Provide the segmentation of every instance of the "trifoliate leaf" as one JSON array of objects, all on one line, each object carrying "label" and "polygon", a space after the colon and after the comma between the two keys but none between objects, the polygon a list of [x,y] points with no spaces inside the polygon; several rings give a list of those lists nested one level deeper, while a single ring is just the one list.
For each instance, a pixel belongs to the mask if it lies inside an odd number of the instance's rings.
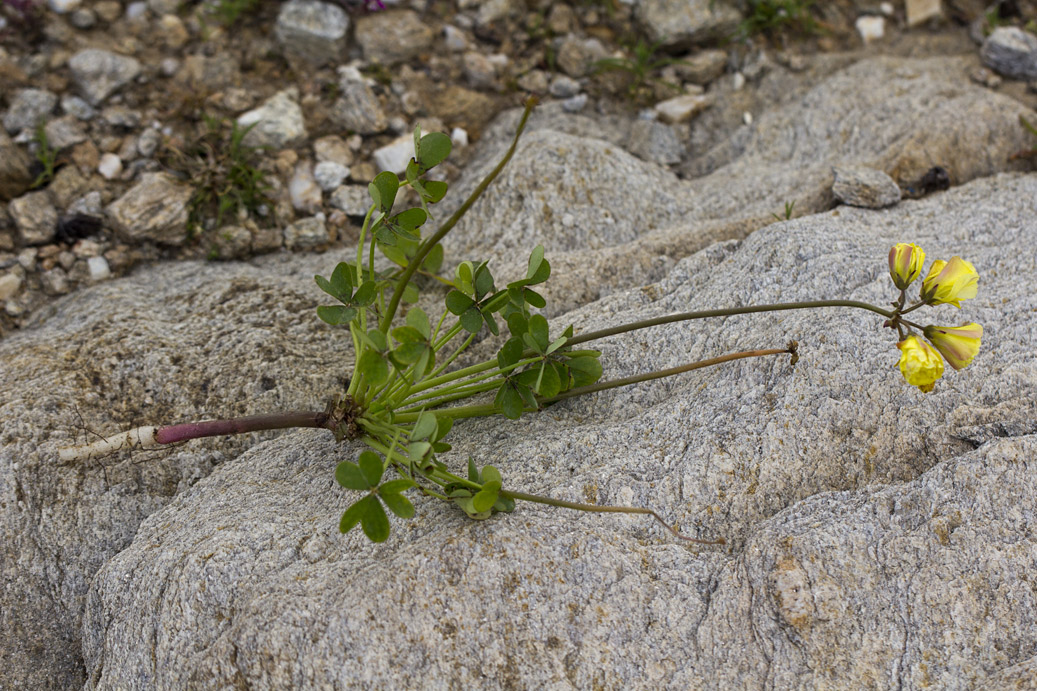
[{"label": "trifoliate leaf", "polygon": [[460,315],[459,321],[464,329],[471,333],[477,333],[481,328],[483,321],[483,317],[481,311],[474,305]]},{"label": "trifoliate leaf", "polygon": [[399,179],[396,174],[390,171],[383,171],[377,175],[369,185],[369,192],[372,199],[383,214],[388,214],[394,203],[399,186]]},{"label": "trifoliate leaf", "polygon": [[345,488],[350,489],[363,491],[369,489],[372,485],[368,483],[363,473],[357,464],[347,461],[342,461],[336,468],[335,476],[338,483]]},{"label": "trifoliate leaf", "polygon": [[317,315],[323,321],[331,325],[337,325],[349,323],[357,314],[357,309],[350,307],[337,305],[335,306],[321,306],[317,307]]},{"label": "trifoliate leaf", "polygon": [[410,436],[411,440],[428,439],[437,429],[437,417],[432,413],[428,412],[424,412],[419,415]]},{"label": "trifoliate leaf", "polygon": [[361,519],[361,523],[363,531],[371,541],[377,543],[384,542],[389,537],[390,531],[390,525],[381,503],[377,497],[370,495],[360,501],[367,504],[366,510]]},{"label": "trifoliate leaf", "polygon": [[388,380],[389,370],[388,364],[382,354],[376,351],[369,349],[365,350],[358,363],[358,370],[363,376],[366,383],[373,388],[379,388]]},{"label": "trifoliate leaf", "polygon": [[459,316],[465,313],[471,307],[475,304],[474,300],[468,296],[457,290],[451,290],[447,295],[445,299],[445,306],[451,313]]},{"label": "trifoliate leaf", "polygon": [[405,320],[407,325],[416,330],[426,340],[431,336],[431,328],[429,319],[426,313],[419,307],[414,307],[407,312]]},{"label": "trifoliate leaf", "polygon": [[421,137],[416,151],[418,163],[426,171],[439,164],[448,157],[452,148],[452,143],[449,137],[443,133],[433,132]]},{"label": "trifoliate leaf", "polygon": [[[396,492],[387,492],[380,488],[379,495],[382,501],[394,514],[401,518],[408,519],[413,517],[415,513],[414,506],[407,498]],[[386,487],[386,484],[381,487]]]},{"label": "trifoliate leaf", "polygon": [[384,471],[384,467],[381,459],[375,452],[368,450],[361,453],[358,459],[358,465],[365,479],[368,483],[369,487],[374,487],[378,485]]}]

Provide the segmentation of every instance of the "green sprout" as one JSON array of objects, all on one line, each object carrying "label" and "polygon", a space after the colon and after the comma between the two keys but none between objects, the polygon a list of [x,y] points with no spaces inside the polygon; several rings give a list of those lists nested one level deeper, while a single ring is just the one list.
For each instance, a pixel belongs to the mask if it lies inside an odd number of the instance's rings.
[{"label": "green sprout", "polygon": [[653,73],[664,67],[683,62],[679,59],[657,55],[662,41],[651,43],[638,39],[631,49],[632,57],[610,57],[596,61],[594,65],[597,72],[614,71],[623,72],[630,76],[626,94],[630,100],[640,102],[647,96],[651,86],[657,84],[675,91],[680,91],[679,86],[653,77]]},{"label": "green sprout", "polygon": [[41,121],[36,128],[33,140],[37,145],[35,153],[35,157],[39,164],[40,171],[31,184],[29,189],[36,189],[46,186],[53,180],[58,162],[57,151],[51,146],[43,124]]},{"label": "green sprout", "polygon": [[749,0],[749,14],[739,25],[736,35],[742,39],[758,34],[772,35],[787,29],[809,36],[820,32],[820,26],[809,10],[814,4],[814,0]]},{"label": "green sprout", "polygon": [[255,125],[243,127],[233,120],[229,123],[224,119],[203,115],[205,131],[190,145],[182,149],[168,143],[162,159],[173,169],[192,182],[196,190],[188,202],[188,231],[193,238],[205,228],[205,221],[214,217],[216,227],[221,226],[225,217],[242,215],[258,217],[261,207],[272,203],[266,194],[271,187],[265,180],[266,173],[257,167],[256,155],[261,148],[244,144],[244,138]]}]

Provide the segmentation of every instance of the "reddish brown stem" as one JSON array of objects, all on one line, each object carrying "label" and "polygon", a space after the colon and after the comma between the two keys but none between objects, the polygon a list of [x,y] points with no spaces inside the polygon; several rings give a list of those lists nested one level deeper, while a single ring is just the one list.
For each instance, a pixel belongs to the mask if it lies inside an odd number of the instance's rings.
[{"label": "reddish brown stem", "polygon": [[277,414],[259,415],[237,418],[178,424],[157,429],[154,436],[155,442],[162,444],[169,444],[204,437],[230,435],[265,430],[299,427],[320,428],[327,428],[329,416],[326,412],[312,411],[300,411]]}]

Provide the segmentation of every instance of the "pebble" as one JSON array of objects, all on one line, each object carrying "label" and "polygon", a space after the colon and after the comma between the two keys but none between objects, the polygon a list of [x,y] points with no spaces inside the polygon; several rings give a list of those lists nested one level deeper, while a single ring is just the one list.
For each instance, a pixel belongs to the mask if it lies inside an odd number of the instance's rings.
[{"label": "pebble", "polygon": [[247,228],[240,226],[226,226],[217,230],[214,237],[214,248],[219,258],[224,260],[240,258],[247,255],[252,245],[252,234]]},{"label": "pebble", "polygon": [[468,132],[464,129],[456,126],[451,132],[450,136],[453,146],[460,148],[468,146],[469,142],[469,137]]},{"label": "pebble", "polygon": [[487,56],[475,51],[469,51],[462,56],[462,64],[465,76],[470,86],[479,89],[489,89],[496,86],[497,76],[497,69]]},{"label": "pebble", "polygon": [[313,176],[320,188],[327,192],[333,191],[342,184],[344,180],[348,178],[350,172],[349,168],[339,163],[332,161],[321,161],[316,164],[313,172]]},{"label": "pebble", "polygon": [[685,94],[656,103],[655,110],[659,118],[663,123],[673,124],[687,121],[713,104],[713,97],[702,94]]},{"label": "pebble", "polygon": [[118,177],[122,172],[123,168],[122,161],[118,155],[111,153],[106,153],[101,156],[98,166],[98,171],[106,180],[112,180]]},{"label": "pebble", "polygon": [[182,20],[174,14],[164,14],[159,18],[158,25],[164,42],[166,46],[174,50],[182,47],[186,44],[190,37],[187,29]]},{"label": "pebble", "polygon": [[91,29],[97,22],[97,15],[91,8],[81,8],[72,12],[69,18],[70,24],[74,27],[83,30]]},{"label": "pebble", "polygon": [[833,195],[843,203],[853,206],[876,209],[887,207],[897,203],[901,200],[902,193],[895,181],[883,171],[862,167],[833,169],[835,179],[832,188]]},{"label": "pebble", "polygon": [[1017,27],[999,27],[988,36],[980,52],[983,63],[1001,75],[1014,79],[1027,80],[1037,79],[1037,36]]},{"label": "pebble", "polygon": [[340,137],[336,135],[329,135],[320,138],[314,141],[313,146],[315,156],[318,162],[330,161],[335,162],[345,167],[351,166],[353,159],[353,152],[348,143]]},{"label": "pebble", "polygon": [[991,69],[981,66],[970,72],[969,76],[972,81],[988,88],[994,89],[1000,86],[1002,82],[1002,78]]},{"label": "pebble", "polygon": [[186,223],[188,215],[187,205],[194,192],[193,187],[165,173],[145,173],[136,185],[107,207],[106,214],[113,227],[122,238],[131,242],[147,240],[169,245],[181,245],[187,240]]},{"label": "pebble", "polygon": [[332,121],[348,130],[362,134],[374,134],[384,131],[388,125],[388,120],[377,98],[369,86],[365,82],[348,79],[341,79],[340,84],[341,95],[334,103],[329,115]]},{"label": "pebble", "polygon": [[125,18],[129,21],[133,22],[145,20],[148,16],[149,10],[146,2],[139,0],[138,1],[129,3],[126,7],[125,14]]},{"label": "pebble", "polygon": [[524,91],[540,94],[546,92],[549,86],[548,73],[542,70],[534,69],[521,76],[517,81],[517,85]]},{"label": "pebble", "polygon": [[595,62],[608,57],[608,53],[600,41],[595,38],[586,39],[580,38],[573,34],[569,34],[561,42],[557,49],[557,65],[567,75],[577,78],[585,76],[593,70]]},{"label": "pebble", "polygon": [[99,17],[104,21],[110,23],[118,19],[122,14],[122,4],[117,0],[102,0],[94,5],[94,9]]},{"label": "pebble", "polygon": [[64,94],[61,98],[61,109],[67,114],[72,115],[80,120],[88,121],[95,117],[96,111],[92,106],[83,99],[77,96],[70,94]]},{"label": "pebble", "polygon": [[55,150],[62,150],[88,140],[86,124],[75,116],[67,115],[55,119],[48,122],[44,129],[47,137],[49,146]]},{"label": "pebble", "polygon": [[881,16],[869,15],[864,15],[857,18],[855,24],[856,28],[864,43],[866,45],[880,39],[884,36],[885,24],[885,18]]},{"label": "pebble", "polygon": [[284,242],[286,247],[291,250],[320,250],[326,248],[333,239],[328,230],[322,213],[312,217],[301,219],[287,226],[284,230]]},{"label": "pebble", "polygon": [[81,0],[47,0],[48,7],[57,14],[65,14],[77,9],[81,4]]},{"label": "pebble", "polygon": [[708,49],[697,52],[693,55],[683,58],[681,62],[674,65],[675,71],[681,79],[698,85],[707,85],[722,75],[727,66],[728,58],[726,51],[715,49]]},{"label": "pebble", "polygon": [[379,171],[391,171],[399,174],[404,172],[409,161],[414,155],[413,137],[409,135],[402,135],[388,144],[377,149],[372,154],[373,162]]},{"label": "pebble", "polygon": [[15,92],[2,121],[4,127],[9,133],[16,134],[26,129],[34,130],[39,123],[48,119],[58,102],[58,95],[43,89],[29,88],[19,90]]},{"label": "pebble", "polygon": [[141,71],[141,64],[136,59],[99,49],[86,49],[78,52],[70,58],[68,65],[71,71],[72,78],[79,90],[91,105],[97,106],[113,93],[137,77]]},{"label": "pebble", "polygon": [[95,282],[107,279],[111,276],[111,270],[107,260],[102,256],[94,256],[86,259],[90,280]]},{"label": "pebble", "polygon": [[452,52],[458,52],[465,51],[468,47],[469,43],[464,31],[450,24],[444,26],[443,30],[444,36],[444,43],[448,50]]},{"label": "pebble", "polygon": [[349,17],[341,7],[333,4],[316,0],[291,0],[282,5],[273,30],[277,40],[288,53],[295,55],[315,65],[341,61],[345,54],[347,33],[350,25]]},{"label": "pebble", "polygon": [[941,0],[906,0],[906,21],[909,28],[915,27],[930,21],[942,18],[943,14],[941,4]]},{"label": "pebble", "polygon": [[351,217],[364,217],[371,205],[371,201],[367,187],[363,185],[342,185],[332,192],[329,201],[334,208],[341,210]]},{"label": "pebble", "polygon": [[308,161],[300,161],[295,167],[293,175],[289,183],[288,187],[292,205],[295,210],[311,214],[320,210],[322,202],[322,195],[321,188],[315,180],[312,164]]},{"label": "pebble", "polygon": [[408,60],[432,48],[436,35],[430,26],[420,18],[418,14],[410,10],[388,12],[377,12],[362,16],[357,20],[354,34],[356,42],[360,44],[365,60],[378,62],[388,66]]},{"label": "pebble", "polygon": [[653,120],[639,118],[632,123],[629,136],[625,148],[638,157],[665,166],[679,163],[682,147],[673,127]]},{"label": "pebble", "polygon": [[55,267],[39,273],[39,277],[42,290],[48,295],[54,296],[63,295],[69,292],[70,287],[67,274],[61,267]]},{"label": "pebble", "polygon": [[15,295],[21,288],[23,281],[20,275],[14,272],[7,272],[0,276],[0,301],[5,301]]},{"label": "pebble", "polygon": [[11,201],[8,206],[8,210],[14,222],[23,243],[30,245],[41,245],[52,241],[55,236],[58,217],[57,211],[52,204],[46,191],[39,191],[28,193]]},{"label": "pebble", "polygon": [[146,158],[151,157],[157,150],[161,143],[162,137],[161,133],[157,130],[152,128],[146,128],[140,135],[137,140],[136,145],[137,150],[140,155]]},{"label": "pebble", "polygon": [[579,93],[581,89],[580,83],[576,80],[565,75],[557,75],[551,82],[549,89],[550,95],[556,98],[569,98]]},{"label": "pebble", "polygon": [[562,107],[565,112],[572,113],[577,113],[581,111],[585,108],[588,101],[588,97],[587,94],[582,93],[562,101]]},{"label": "pebble", "polygon": [[238,124],[244,126],[258,123],[244,138],[243,143],[249,146],[267,146],[277,149],[293,146],[303,143],[307,136],[302,110],[298,104],[298,91],[294,86],[277,93],[258,107],[243,114],[237,118]]}]

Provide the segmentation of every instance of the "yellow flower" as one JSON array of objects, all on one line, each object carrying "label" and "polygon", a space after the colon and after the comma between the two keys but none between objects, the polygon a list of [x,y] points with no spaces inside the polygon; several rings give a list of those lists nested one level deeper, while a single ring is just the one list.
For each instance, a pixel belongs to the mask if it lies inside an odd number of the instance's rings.
[{"label": "yellow flower", "polygon": [[924,330],[925,336],[956,371],[969,365],[979,350],[984,327],[976,323],[970,323],[959,327],[926,326]]},{"label": "yellow flower", "polygon": [[915,244],[899,243],[890,250],[889,257],[889,264],[890,274],[897,288],[903,290],[907,288],[910,284],[920,276],[923,267],[925,255],[923,250]]},{"label": "yellow flower", "polygon": [[943,374],[944,366],[940,355],[927,344],[912,333],[896,345],[901,351],[899,368],[908,383],[919,388],[923,392],[931,392],[936,382]]},{"label": "yellow flower", "polygon": [[948,303],[960,308],[960,300],[976,297],[977,292],[978,274],[971,263],[955,256],[948,262],[941,260],[935,261],[923,283],[921,291],[921,298],[927,303],[932,305]]}]

